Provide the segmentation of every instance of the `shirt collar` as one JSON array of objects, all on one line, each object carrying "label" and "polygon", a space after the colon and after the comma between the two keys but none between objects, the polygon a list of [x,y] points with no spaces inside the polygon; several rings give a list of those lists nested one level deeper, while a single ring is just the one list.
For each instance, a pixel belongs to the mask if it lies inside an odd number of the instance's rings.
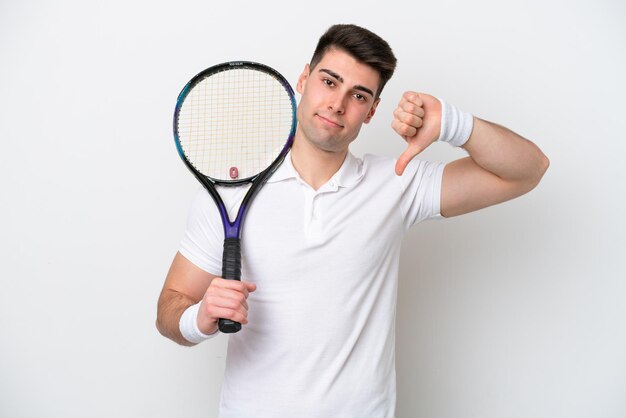
[{"label": "shirt collar", "polygon": [[[354,156],[351,152],[348,152],[344,161],[339,169],[331,178],[327,183],[339,187],[351,187],[357,184],[363,176],[362,161]],[[285,157],[284,161],[267,181],[270,183],[274,183],[290,179],[300,179],[300,177],[293,165],[291,159],[291,151]]]}]

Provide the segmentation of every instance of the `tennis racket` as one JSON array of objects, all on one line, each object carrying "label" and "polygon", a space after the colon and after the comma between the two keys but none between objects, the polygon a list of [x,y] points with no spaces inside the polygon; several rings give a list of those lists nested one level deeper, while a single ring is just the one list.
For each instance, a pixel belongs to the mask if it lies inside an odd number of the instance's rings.
[{"label": "tennis racket", "polygon": [[[260,63],[237,61],[215,65],[197,74],[184,86],[177,99],[173,125],[175,142],[179,154],[187,167],[207,190],[218,207],[224,229],[224,241],[222,265],[222,278],[232,280],[241,280],[241,253],[240,240],[243,221],[253,199],[265,182],[283,161],[292,144],[296,128],[296,105],[293,90],[285,78],[273,69]],[[235,219],[231,221],[223,200],[216,186],[249,187],[240,205]],[[218,325],[221,332],[228,333],[238,332],[241,328],[241,323],[221,318]]]}]

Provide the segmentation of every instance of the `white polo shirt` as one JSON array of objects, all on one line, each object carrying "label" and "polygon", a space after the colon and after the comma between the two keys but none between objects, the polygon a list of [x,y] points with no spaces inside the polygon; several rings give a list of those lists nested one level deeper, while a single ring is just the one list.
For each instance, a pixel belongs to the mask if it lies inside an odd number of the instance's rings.
[{"label": "white polo shirt", "polygon": [[[394,417],[396,400],[395,371],[395,319],[398,269],[401,239],[410,226],[425,219],[439,217],[443,164],[413,160],[401,178],[394,173],[395,160],[368,155],[360,160],[349,153],[341,168],[324,186],[315,191],[298,176],[289,156],[251,203],[242,231],[242,279],[257,283],[257,290],[249,295],[249,322],[239,333],[230,335],[220,409],[221,418],[285,418]],[[209,273],[221,275],[223,228],[215,205],[206,191],[202,190],[197,195],[191,209],[187,229],[179,250],[186,258]],[[228,196],[229,210],[236,210],[244,193],[236,188],[222,188]]]}]

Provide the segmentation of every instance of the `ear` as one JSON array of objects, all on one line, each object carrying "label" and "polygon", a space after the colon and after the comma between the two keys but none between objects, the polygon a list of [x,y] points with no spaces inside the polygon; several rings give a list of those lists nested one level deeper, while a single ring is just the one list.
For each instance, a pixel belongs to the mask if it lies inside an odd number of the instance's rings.
[{"label": "ear", "polygon": [[365,120],[364,119],[364,123],[368,124],[374,115],[377,107],[380,102],[380,98],[379,98],[377,99],[376,99],[368,113],[368,114]]},{"label": "ear", "polygon": [[298,81],[296,87],[296,91],[302,95],[306,84],[306,82],[310,73],[310,68],[309,64],[306,64],[303,70],[298,79]]}]

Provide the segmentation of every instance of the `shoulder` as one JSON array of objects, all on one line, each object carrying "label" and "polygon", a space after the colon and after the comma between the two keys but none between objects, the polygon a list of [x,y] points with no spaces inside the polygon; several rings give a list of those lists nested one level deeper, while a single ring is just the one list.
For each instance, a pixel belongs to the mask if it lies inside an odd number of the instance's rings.
[{"label": "shoulder", "polygon": [[192,198],[190,208],[189,206],[187,220],[188,224],[188,228],[192,226],[197,228],[201,225],[210,225],[216,218],[219,219],[219,213],[218,209],[209,193],[202,187],[200,186]]}]

